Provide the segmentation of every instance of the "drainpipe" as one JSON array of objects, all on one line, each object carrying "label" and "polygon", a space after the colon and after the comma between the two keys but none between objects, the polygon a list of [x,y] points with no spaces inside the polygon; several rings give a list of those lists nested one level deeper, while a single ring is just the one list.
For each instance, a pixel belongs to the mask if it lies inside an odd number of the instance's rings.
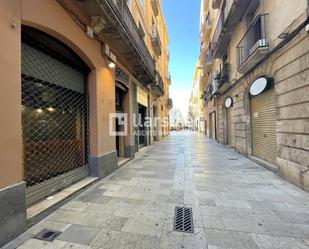
[{"label": "drainpipe", "polygon": [[307,2],[307,23],[305,28],[308,33],[309,33],[309,0]]}]

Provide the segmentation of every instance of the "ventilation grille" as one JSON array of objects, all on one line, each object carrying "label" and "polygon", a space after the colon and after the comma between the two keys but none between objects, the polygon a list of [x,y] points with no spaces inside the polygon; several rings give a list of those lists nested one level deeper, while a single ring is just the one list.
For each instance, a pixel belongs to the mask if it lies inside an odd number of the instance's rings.
[{"label": "ventilation grille", "polygon": [[192,214],[192,208],[176,207],[175,210],[174,229],[174,231],[189,233],[194,233],[193,221]]},{"label": "ventilation grille", "polygon": [[54,240],[61,234],[61,232],[47,229],[43,229],[42,231],[35,236],[33,237],[36,239],[52,242]]}]

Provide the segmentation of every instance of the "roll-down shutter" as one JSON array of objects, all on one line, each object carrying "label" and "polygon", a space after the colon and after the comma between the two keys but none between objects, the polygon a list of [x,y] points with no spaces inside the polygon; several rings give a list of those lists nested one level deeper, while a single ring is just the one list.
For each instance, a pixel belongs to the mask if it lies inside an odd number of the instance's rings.
[{"label": "roll-down shutter", "polygon": [[276,116],[275,97],[275,93],[274,88],[270,90],[265,92],[251,98],[251,107],[252,127],[253,151],[253,155],[264,160],[268,161],[272,163],[276,163],[277,148],[276,135]]},{"label": "roll-down shutter", "polygon": [[86,73],[70,65],[67,61],[63,62],[61,56],[43,44],[38,42],[23,34],[22,46],[21,50],[22,54],[22,121],[23,143],[23,177],[27,187],[27,205],[29,206],[49,196],[89,175],[88,164],[88,158],[87,125],[88,121],[86,77]]},{"label": "roll-down shutter", "polygon": [[233,126],[234,128],[233,121],[232,112],[232,108],[228,108],[226,111],[227,119],[227,144],[230,146],[234,146],[234,142],[233,137],[234,137],[233,130],[234,132]]}]

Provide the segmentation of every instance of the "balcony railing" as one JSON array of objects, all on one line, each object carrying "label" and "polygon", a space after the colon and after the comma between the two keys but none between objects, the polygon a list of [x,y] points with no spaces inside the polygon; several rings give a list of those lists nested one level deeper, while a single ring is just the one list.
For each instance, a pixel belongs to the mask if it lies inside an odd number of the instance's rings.
[{"label": "balcony railing", "polygon": [[159,35],[157,28],[154,24],[152,27],[151,38],[152,44],[156,53],[159,55],[161,55],[162,51],[161,52],[162,45]]},{"label": "balcony railing", "polygon": [[[116,9],[114,7],[114,10],[118,11],[118,16],[126,27],[129,32],[129,35],[134,39],[132,39],[141,55],[142,59],[144,59],[150,71],[154,76],[155,69],[155,65],[143,38],[140,34],[140,32],[136,23],[132,15],[130,10],[125,1],[126,0],[106,0],[110,2],[109,3],[113,4]],[[105,0],[100,0],[103,1]]]},{"label": "balcony railing", "polygon": [[234,0],[226,0],[225,5],[221,11],[216,28],[212,42],[218,46],[218,41],[222,31],[224,25],[227,19],[234,2],[236,1]]},{"label": "balcony railing", "polygon": [[173,107],[173,100],[170,98],[168,98],[167,102],[169,110],[170,109],[174,108]]},{"label": "balcony railing", "polygon": [[123,58],[129,61],[133,71],[141,81],[144,84],[148,84],[155,81],[155,64],[135,21],[128,6],[127,5],[125,0],[85,0],[81,1],[78,1],[79,5],[84,9],[89,16],[99,16],[103,18],[105,22],[104,32],[109,38],[116,52],[123,56]]},{"label": "balcony railing", "polygon": [[219,18],[216,26],[214,35],[212,41],[214,45],[214,58],[221,58],[226,52],[227,46],[236,28],[240,21],[244,16],[249,7],[253,0],[226,0],[222,6]]},{"label": "balcony railing", "polygon": [[159,12],[158,0],[151,0],[151,3],[153,10],[155,16],[158,16]]},{"label": "balcony railing", "polygon": [[213,63],[213,56],[212,51],[213,50],[209,49],[206,54],[205,56],[204,71],[207,73],[211,72],[211,70]]},{"label": "balcony railing", "polygon": [[162,78],[160,74],[157,71],[156,75],[156,79],[154,83],[152,85],[152,92],[158,97],[160,97],[164,95],[164,83]]},{"label": "balcony railing", "polygon": [[266,24],[267,14],[263,14],[265,15],[259,15],[253,22],[250,26],[238,45],[237,48],[237,65],[239,69],[249,58],[252,55],[257,51],[261,49],[263,50],[268,47],[268,43],[266,31]]},{"label": "balcony railing", "polygon": [[219,73],[217,73],[214,77],[211,85],[211,89],[212,95],[217,95],[221,93],[222,89],[224,90],[225,89],[230,85],[229,82],[229,74],[230,66],[228,63],[224,63]]},{"label": "balcony railing", "polygon": [[206,54],[205,57],[205,63],[209,65],[210,63],[212,66],[213,62],[213,55],[211,49],[209,49]]}]

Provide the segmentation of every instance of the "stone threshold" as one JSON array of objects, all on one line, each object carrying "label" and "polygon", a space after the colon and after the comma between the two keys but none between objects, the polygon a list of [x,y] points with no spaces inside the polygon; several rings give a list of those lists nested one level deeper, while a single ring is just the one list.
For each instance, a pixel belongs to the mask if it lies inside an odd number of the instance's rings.
[{"label": "stone threshold", "polygon": [[118,167],[121,167],[128,163],[131,159],[131,158],[118,157]]},{"label": "stone threshold", "polygon": [[96,177],[86,177],[80,181],[61,191],[32,206],[27,209],[27,218],[28,222],[30,225],[37,222],[39,220],[53,211],[54,211],[54,208],[58,208],[59,205],[63,204],[64,201],[78,192],[84,189],[98,180],[98,178]]},{"label": "stone threshold", "polygon": [[247,155],[247,158],[254,162],[271,171],[276,174],[278,174],[278,170],[279,170],[278,166],[272,163],[268,162],[264,160],[251,155]]}]

